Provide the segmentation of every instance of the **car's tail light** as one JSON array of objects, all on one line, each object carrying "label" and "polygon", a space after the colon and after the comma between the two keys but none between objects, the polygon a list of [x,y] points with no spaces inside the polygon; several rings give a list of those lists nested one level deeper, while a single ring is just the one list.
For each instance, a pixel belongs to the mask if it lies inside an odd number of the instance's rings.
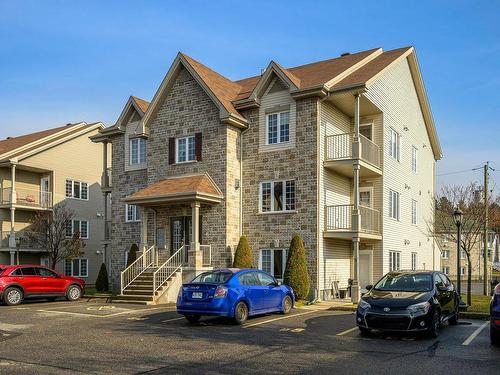
[{"label": "car's tail light", "polygon": [[214,298],[223,298],[227,296],[227,291],[228,291],[227,287],[223,286],[218,286],[216,289],[214,294]]},{"label": "car's tail light", "polygon": [[493,324],[497,326],[500,326],[500,319],[496,319],[492,321]]}]

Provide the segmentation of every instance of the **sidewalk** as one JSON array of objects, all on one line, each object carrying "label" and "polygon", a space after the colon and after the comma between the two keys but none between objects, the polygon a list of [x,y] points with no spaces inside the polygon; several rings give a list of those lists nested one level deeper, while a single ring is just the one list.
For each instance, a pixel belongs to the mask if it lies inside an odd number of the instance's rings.
[{"label": "sidewalk", "polygon": [[300,309],[313,310],[322,310],[345,311],[355,311],[358,306],[349,301],[351,300],[332,300],[330,301],[320,301],[316,303],[310,305],[306,305],[299,307]]}]

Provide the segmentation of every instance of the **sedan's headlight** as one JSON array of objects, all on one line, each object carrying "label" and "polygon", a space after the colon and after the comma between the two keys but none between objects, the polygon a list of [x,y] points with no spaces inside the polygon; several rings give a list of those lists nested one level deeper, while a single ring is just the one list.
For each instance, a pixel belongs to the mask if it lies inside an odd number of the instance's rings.
[{"label": "sedan's headlight", "polygon": [[361,299],[359,302],[359,308],[364,309],[362,310],[366,310],[372,307],[371,306],[368,302],[365,301],[365,300]]},{"label": "sedan's headlight", "polygon": [[423,303],[414,304],[407,307],[407,309],[410,313],[414,314],[419,313],[425,314],[429,311],[430,307],[431,306],[429,302],[421,302]]}]

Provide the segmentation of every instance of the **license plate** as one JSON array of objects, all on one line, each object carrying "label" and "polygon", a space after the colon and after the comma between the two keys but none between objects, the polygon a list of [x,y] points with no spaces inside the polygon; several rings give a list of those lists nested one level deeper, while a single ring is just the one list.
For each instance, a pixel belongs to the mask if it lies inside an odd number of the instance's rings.
[{"label": "license plate", "polygon": [[192,298],[195,299],[199,299],[203,298],[203,293],[201,292],[193,292],[192,294]]}]

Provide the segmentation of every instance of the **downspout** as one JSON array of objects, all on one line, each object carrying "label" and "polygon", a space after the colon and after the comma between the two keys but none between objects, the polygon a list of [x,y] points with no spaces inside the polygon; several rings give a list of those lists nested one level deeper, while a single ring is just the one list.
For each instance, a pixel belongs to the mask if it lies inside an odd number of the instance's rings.
[{"label": "downspout", "polygon": [[243,135],[250,129],[249,127],[246,129],[241,131],[240,134],[240,148],[239,152],[240,160],[240,188],[239,186],[240,194],[240,201],[239,208],[240,212],[239,219],[239,236],[241,237],[243,234]]}]

